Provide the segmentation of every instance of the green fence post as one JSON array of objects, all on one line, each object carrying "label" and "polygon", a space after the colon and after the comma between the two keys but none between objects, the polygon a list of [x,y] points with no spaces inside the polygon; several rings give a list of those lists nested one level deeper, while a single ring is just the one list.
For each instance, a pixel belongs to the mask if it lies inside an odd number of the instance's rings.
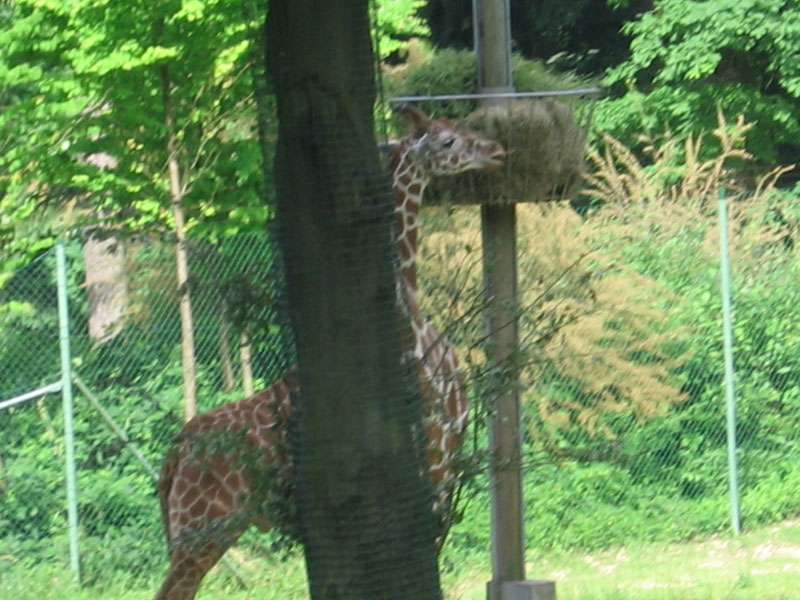
[{"label": "green fence post", "polygon": [[59,333],[61,366],[61,382],[63,409],[65,448],[66,478],[66,485],[68,508],[69,543],[70,557],[70,567],[73,572],[73,578],[76,583],[80,583],[80,574],[78,540],[77,486],[76,477],[73,420],[73,404],[69,328],[69,318],[67,294],[67,276],[65,252],[63,243],[60,239],[56,245],[57,288],[58,294]]},{"label": "green fence post", "polygon": [[718,204],[720,248],[721,286],[723,322],[724,362],[727,423],[727,440],[731,522],[734,533],[739,534],[741,530],[740,517],[740,503],[739,499],[736,430],[736,412],[733,357],[733,337],[731,307],[731,279],[728,249],[726,189],[722,188],[719,193],[719,200]]}]

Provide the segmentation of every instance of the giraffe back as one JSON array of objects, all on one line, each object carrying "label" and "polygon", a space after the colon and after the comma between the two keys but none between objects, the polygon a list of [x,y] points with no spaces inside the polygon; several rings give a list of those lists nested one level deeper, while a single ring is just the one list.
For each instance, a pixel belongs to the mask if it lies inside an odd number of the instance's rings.
[{"label": "giraffe back", "polygon": [[[263,503],[267,499],[291,495],[292,466],[288,437],[288,422],[290,415],[290,397],[298,389],[294,368],[270,387],[246,399],[221,406],[195,417],[186,423],[174,440],[164,460],[157,489],[168,541],[171,546],[182,544],[184,540],[209,529],[209,525],[220,520],[242,522],[230,525],[237,530],[252,523],[263,529],[271,526],[275,520],[284,520],[281,511],[274,517]],[[260,489],[256,483],[262,481],[270,489]],[[267,471],[272,477],[261,477]]]}]

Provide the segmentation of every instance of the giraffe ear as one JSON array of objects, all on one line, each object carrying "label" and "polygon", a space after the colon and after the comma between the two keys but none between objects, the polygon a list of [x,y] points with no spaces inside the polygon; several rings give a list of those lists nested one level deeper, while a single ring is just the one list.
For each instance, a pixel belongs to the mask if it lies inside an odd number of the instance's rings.
[{"label": "giraffe ear", "polygon": [[397,104],[394,109],[396,113],[401,114],[408,118],[412,128],[412,132],[421,134],[427,131],[430,123],[430,118],[424,113],[409,103],[403,102],[404,103]]}]

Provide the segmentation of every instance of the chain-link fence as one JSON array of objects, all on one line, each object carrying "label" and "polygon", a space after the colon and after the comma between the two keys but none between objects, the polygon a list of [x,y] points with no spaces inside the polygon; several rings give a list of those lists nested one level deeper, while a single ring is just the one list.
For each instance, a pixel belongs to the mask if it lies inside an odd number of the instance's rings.
[{"label": "chain-link fence", "polygon": [[[734,371],[725,373],[718,214],[715,194],[700,199],[677,199],[656,205],[640,202],[604,206],[582,213],[568,203],[518,206],[520,294],[519,300],[521,389],[525,434],[524,466],[527,546],[541,550],[590,549],[633,540],[680,539],[758,523],[771,522],[797,513],[800,476],[797,349],[797,264],[794,246],[797,213],[792,193],[732,198],[728,223],[732,278]],[[482,294],[479,221],[476,210],[449,208],[430,213],[421,255],[425,309],[450,324],[447,330],[470,371],[474,390],[473,422],[492,409],[480,389],[489,376],[481,343],[486,333],[479,307]],[[488,518],[469,511],[464,516],[470,527],[457,528],[452,543],[488,544]],[[735,383],[736,431],[728,428],[728,381]],[[472,482],[483,504],[486,481],[480,475]]]},{"label": "chain-link fence", "polygon": [[[518,213],[522,389],[526,432],[525,453],[526,540],[531,548],[590,548],[643,539],[678,539],[731,526],[717,215],[714,206],[677,202],[660,206],[630,205],[585,216],[562,204],[523,206]],[[183,422],[182,342],[172,240],[102,239],[66,244],[70,342],[76,386],[74,425],[81,580],[88,585],[114,581],[153,589],[165,566],[165,545],[153,478],[169,443]],[[778,195],[767,201],[734,200],[730,225],[733,280],[735,375],[738,416],[737,436],[741,509],[745,525],[781,519],[800,510],[799,430],[800,426],[800,340],[793,198]],[[192,242],[189,255],[199,411],[203,411],[267,386],[293,362],[292,341],[275,307],[279,290],[274,249],[267,235],[251,234],[213,242]],[[487,410],[480,392],[485,377],[477,210],[436,208],[427,212],[420,257],[420,299],[434,323],[450,337],[469,376],[476,461],[464,461],[469,475],[461,517],[448,542],[450,547],[486,549],[489,532],[481,427]],[[9,405],[0,413],[0,569],[69,565],[64,423],[57,391]],[[49,250],[7,280],[1,290],[0,400],[12,399],[60,380],[56,254]],[[268,550],[252,536],[243,551],[254,557]]]},{"label": "chain-link fence", "polygon": [[[166,548],[154,481],[171,438],[181,429],[185,383],[181,363],[182,334],[178,310],[179,293],[175,271],[175,244],[165,239],[94,239],[66,244],[66,272],[58,273],[55,247],[13,275],[0,292],[3,338],[0,378],[4,409],[0,421],[2,560],[6,566],[31,566],[49,562],[65,566],[71,563],[64,449],[73,442],[65,435],[60,389],[59,319],[57,305],[57,279],[66,278],[74,392],[74,438],[81,581],[91,584],[117,578],[157,578],[163,567]],[[291,339],[279,320],[276,307],[275,256],[267,235],[243,235],[213,243],[193,241],[188,245],[192,274],[187,286],[194,320],[195,379],[199,412],[252,393],[281,374],[292,360]]]}]

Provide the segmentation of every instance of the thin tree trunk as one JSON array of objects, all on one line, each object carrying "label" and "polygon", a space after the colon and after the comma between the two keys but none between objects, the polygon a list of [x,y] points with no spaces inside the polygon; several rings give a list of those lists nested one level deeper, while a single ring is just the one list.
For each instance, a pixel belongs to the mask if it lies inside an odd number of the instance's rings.
[{"label": "thin tree trunk", "polygon": [[249,332],[245,330],[241,333],[239,350],[243,390],[246,397],[251,397],[254,393],[254,387],[252,365],[252,347]]},{"label": "thin tree trunk", "polygon": [[181,327],[182,368],[184,387],[184,418],[188,421],[197,413],[196,396],[196,365],[192,310],[189,285],[189,276],[188,255],[185,231],[185,213],[182,203],[184,192],[179,165],[172,100],[170,92],[171,85],[168,66],[164,65],[161,69],[162,88],[166,137],[167,161],[170,196],[175,224],[175,231],[177,240],[176,252],[177,279],[179,295],[179,307]]},{"label": "thin tree trunk", "polygon": [[281,244],[286,265],[288,304],[299,357],[302,400],[292,447],[296,466],[297,504],[312,598],[316,600],[371,600],[382,598],[440,599],[431,490],[424,471],[420,431],[421,407],[415,367],[401,362],[410,337],[397,308],[394,276],[393,199],[387,177],[381,172],[371,118],[375,94],[366,0],[334,3],[317,0],[271,0],[268,13],[268,64],[278,103],[279,135],[275,167]]},{"label": "thin tree trunk", "polygon": [[222,387],[224,392],[229,393],[233,391],[235,387],[235,379],[230,346],[228,338],[229,334],[229,325],[225,308],[223,302],[218,321],[218,346],[219,356],[222,373]]}]

